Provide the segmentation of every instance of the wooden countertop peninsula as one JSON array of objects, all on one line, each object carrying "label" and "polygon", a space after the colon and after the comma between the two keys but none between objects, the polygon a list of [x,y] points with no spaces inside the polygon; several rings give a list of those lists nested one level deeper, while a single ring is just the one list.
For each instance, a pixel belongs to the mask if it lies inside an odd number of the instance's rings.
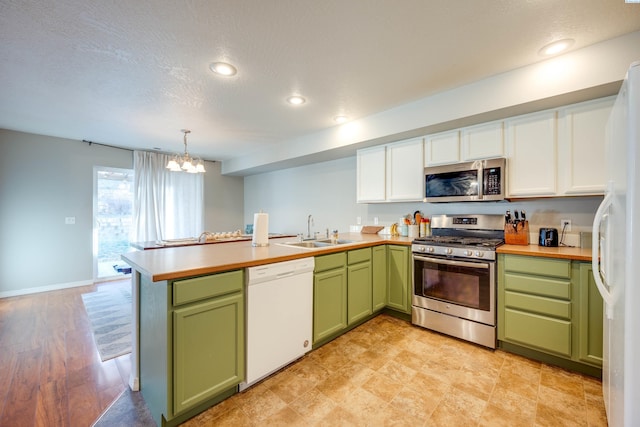
[{"label": "wooden countertop peninsula", "polygon": [[536,245],[514,245],[506,244],[497,248],[497,253],[521,255],[541,257],[568,259],[578,261],[591,261],[592,253],[591,249],[585,249],[577,247],[544,247]]},{"label": "wooden countertop peninsula", "polygon": [[219,272],[308,257],[385,244],[397,244],[410,246],[413,238],[405,237],[394,237],[387,235],[352,233],[340,233],[339,238],[353,241],[353,243],[345,244],[330,247],[309,249],[284,246],[278,243],[296,241],[291,237],[273,238],[269,240],[269,246],[263,247],[253,247],[251,241],[228,242],[224,244],[206,244],[178,247],[167,247],[156,250],[142,250],[123,254],[121,258],[139,272],[150,277],[153,282],[211,274]]}]

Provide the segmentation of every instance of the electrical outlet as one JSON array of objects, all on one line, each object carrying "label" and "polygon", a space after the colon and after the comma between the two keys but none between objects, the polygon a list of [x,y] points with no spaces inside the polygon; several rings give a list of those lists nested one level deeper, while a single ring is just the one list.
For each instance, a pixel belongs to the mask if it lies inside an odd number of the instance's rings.
[{"label": "electrical outlet", "polygon": [[560,232],[564,231],[565,232],[571,232],[571,227],[572,223],[571,220],[567,219],[561,219],[561,228]]},{"label": "electrical outlet", "polygon": [[74,225],[75,223],[75,217],[65,217],[65,224],[68,225]]}]

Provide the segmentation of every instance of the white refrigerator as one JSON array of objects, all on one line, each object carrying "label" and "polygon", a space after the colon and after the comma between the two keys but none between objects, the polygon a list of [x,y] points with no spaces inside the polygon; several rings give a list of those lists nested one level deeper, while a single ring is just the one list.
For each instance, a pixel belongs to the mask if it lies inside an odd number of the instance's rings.
[{"label": "white refrigerator", "polygon": [[640,167],[640,62],[635,62],[629,69],[616,100],[607,127],[606,157],[608,182],[605,196],[595,216],[593,227],[593,266],[594,278],[605,303],[603,347],[603,391],[609,426],[614,427],[640,426],[640,175],[638,171]]}]

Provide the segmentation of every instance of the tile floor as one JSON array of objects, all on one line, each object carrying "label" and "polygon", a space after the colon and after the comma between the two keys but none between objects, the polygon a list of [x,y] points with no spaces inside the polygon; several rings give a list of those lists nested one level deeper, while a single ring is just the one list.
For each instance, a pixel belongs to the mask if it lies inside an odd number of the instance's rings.
[{"label": "tile floor", "polygon": [[285,369],[186,422],[184,426],[413,426],[607,426],[600,380],[574,373],[498,350],[493,351],[432,332],[387,315],[380,315],[328,344],[310,353]]}]

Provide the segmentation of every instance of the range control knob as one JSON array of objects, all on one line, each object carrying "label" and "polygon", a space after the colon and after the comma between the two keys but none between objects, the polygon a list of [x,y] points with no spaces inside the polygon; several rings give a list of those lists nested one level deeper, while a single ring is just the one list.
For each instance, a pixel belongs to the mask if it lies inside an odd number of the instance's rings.
[{"label": "range control knob", "polygon": [[429,253],[433,253],[434,252],[434,248],[432,247],[428,247],[427,250]]},{"label": "range control knob", "polygon": [[466,256],[471,256],[473,255],[473,251],[469,250],[466,250],[462,253]]},{"label": "range control knob", "polygon": [[484,256],[484,252],[482,251],[476,251],[475,254],[477,257],[480,257]]},{"label": "range control knob", "polygon": [[453,253],[453,250],[450,248],[446,248],[445,253],[449,255]]},{"label": "range control knob", "polygon": [[416,248],[417,252],[426,252],[426,248],[423,246],[417,246]]}]

